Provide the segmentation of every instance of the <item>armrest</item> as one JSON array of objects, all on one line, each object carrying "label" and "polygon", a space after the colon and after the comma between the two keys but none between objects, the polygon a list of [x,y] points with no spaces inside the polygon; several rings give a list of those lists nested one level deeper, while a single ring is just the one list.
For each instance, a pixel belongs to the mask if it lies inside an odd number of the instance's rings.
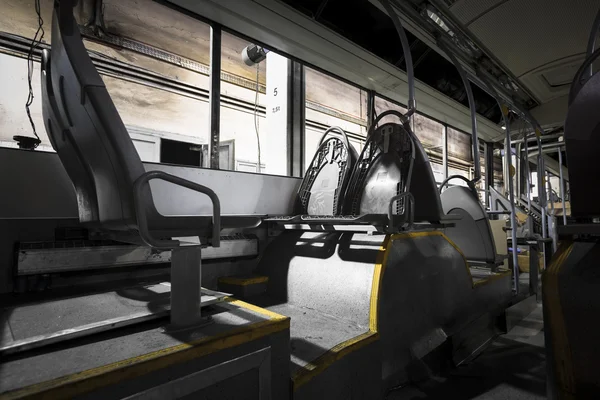
[{"label": "armrest", "polygon": [[173,240],[160,240],[153,237],[149,231],[146,210],[144,206],[143,191],[145,185],[149,185],[149,181],[155,179],[163,180],[195,191],[204,194],[210,198],[213,207],[212,228],[212,236],[211,245],[214,247],[219,247],[220,243],[221,219],[220,221],[220,202],[218,196],[210,189],[204,186],[161,171],[151,171],[145,173],[134,182],[134,189],[133,193],[135,205],[135,209],[139,232],[142,239],[147,245],[156,248],[171,248],[179,246],[179,241]]}]

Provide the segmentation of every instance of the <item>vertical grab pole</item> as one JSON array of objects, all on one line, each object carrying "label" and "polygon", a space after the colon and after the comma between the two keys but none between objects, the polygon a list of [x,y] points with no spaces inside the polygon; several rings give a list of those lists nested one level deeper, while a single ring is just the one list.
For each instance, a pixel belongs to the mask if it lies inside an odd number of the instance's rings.
[{"label": "vertical grab pole", "polygon": [[[510,217],[511,221],[511,239],[513,251],[512,250],[514,287],[515,294],[519,294],[519,270],[517,252],[517,240],[516,233],[517,229],[516,218],[516,212],[514,191],[513,180],[509,173],[508,181],[509,189],[509,195],[511,206],[511,213]],[[508,115],[510,110],[505,106],[501,106],[506,129],[506,139],[507,149],[505,149],[505,154],[507,150],[509,155],[507,159],[509,172],[512,166],[512,158],[511,141],[509,121]]]},{"label": "vertical grab pole", "polygon": [[481,167],[480,162],[478,141],[476,111],[474,98],[470,82],[466,73],[452,52],[447,47],[441,38],[438,38],[437,43],[440,48],[447,54],[451,61],[455,66],[465,87],[470,109],[470,113],[472,129],[472,152],[474,167],[474,173],[473,184],[477,183],[481,178]]},{"label": "vertical grab pole", "polygon": [[567,225],[566,207],[565,202],[565,188],[563,172],[562,165],[563,165],[562,156],[562,150],[560,147],[559,150],[558,158],[559,164],[559,172],[560,188],[562,203],[563,225]]},{"label": "vertical grab pole", "polygon": [[542,151],[541,132],[537,127],[535,131],[537,137],[538,157],[537,173],[538,177],[538,196],[542,217],[542,236],[544,239],[548,237],[547,227],[546,204],[546,197],[544,180],[545,171],[543,155]]},{"label": "vertical grab pole", "polygon": [[[509,198],[511,206],[510,223],[511,221],[511,239],[513,250],[512,254],[513,266],[513,282],[515,295],[519,293],[519,270],[517,252],[517,243],[516,230],[517,230],[515,201],[513,181],[509,174],[508,178],[509,192]],[[508,150],[508,157],[506,158],[509,171],[512,163],[511,139],[509,117],[509,110],[497,93],[494,87],[486,78],[482,78],[483,82],[485,83],[492,94],[495,98],[501,110],[504,123],[506,128],[505,133],[505,140],[506,144],[505,155]]]},{"label": "vertical grab pole", "polygon": [[217,24],[212,24],[210,28],[210,48],[209,105],[210,118],[209,121],[209,158],[208,162],[203,162],[204,166],[213,169],[219,169],[219,155],[220,133],[220,107],[221,75],[221,26]]},{"label": "vertical grab pole", "polygon": [[442,158],[443,156],[443,180],[446,180],[448,177],[448,129],[447,125],[444,125],[443,140],[443,150],[442,148],[443,153]]},{"label": "vertical grab pole", "polygon": [[[600,30],[600,8],[593,23],[592,29],[589,37],[586,52],[586,58],[590,57],[594,51],[595,47],[598,30]],[[590,64],[589,69],[589,77],[593,76],[593,64]]]},{"label": "vertical grab pole", "polygon": [[546,170],[547,188],[547,192],[549,195],[550,201],[550,205],[549,210],[551,215],[554,215],[554,211],[555,211],[554,207],[553,194],[553,190],[552,185],[550,180],[551,178],[551,172]]},{"label": "vertical grab pole", "polygon": [[530,183],[531,177],[530,173],[529,160],[528,141],[527,134],[525,134],[524,137],[524,151],[526,155],[525,160],[526,161],[525,165],[527,193],[527,204],[529,212],[531,212],[531,181]]},{"label": "vertical grab pole", "polygon": [[389,0],[382,0],[380,2],[391,19],[395,27],[400,39],[406,65],[406,69],[408,84],[408,109],[406,115],[409,118],[416,110],[415,88],[414,81],[414,71],[412,58],[409,42],[401,22],[397,15],[391,6]]}]

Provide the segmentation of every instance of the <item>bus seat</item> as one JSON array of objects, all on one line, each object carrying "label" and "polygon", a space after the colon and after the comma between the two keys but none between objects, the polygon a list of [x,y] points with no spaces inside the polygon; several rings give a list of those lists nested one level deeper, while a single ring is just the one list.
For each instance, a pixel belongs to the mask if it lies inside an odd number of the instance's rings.
[{"label": "bus seat", "polygon": [[[338,216],[342,213],[343,200],[351,173],[358,157],[357,152],[349,142],[346,133],[340,127],[330,127],[322,136],[314,157],[306,172],[298,193],[295,213],[301,215]],[[340,136],[330,136],[332,132],[336,133]]]},{"label": "bus seat", "polygon": [[[351,178],[347,196],[347,213],[352,215],[371,214],[384,214],[388,212],[389,199],[405,191],[408,177],[413,142],[415,146],[415,158],[413,164],[411,185],[409,190],[413,195],[415,204],[414,221],[440,222],[444,216],[435,182],[428,158],[418,138],[411,134],[404,125],[393,123],[387,123],[380,126],[368,137]],[[396,212],[400,214],[404,213],[404,199],[398,201]]]},{"label": "bus seat", "polygon": [[459,215],[461,219],[454,221],[454,225],[446,228],[445,233],[461,250],[468,261],[479,262],[489,264],[497,264],[496,249],[489,221],[486,213],[481,204],[469,188],[462,186],[454,186],[448,188],[441,193],[441,199],[443,210],[446,214]]},{"label": "bus seat", "polygon": [[[161,239],[179,236],[197,236],[201,238],[211,238],[218,245],[220,228],[255,226],[261,222],[260,218],[243,216],[219,217],[218,197],[211,190],[195,183],[157,171],[146,172],[138,154],[113,102],[82,41],[73,13],[74,1],[55,2],[52,23],[52,44],[50,53],[45,52],[42,71],[43,93],[43,115],[50,140],[73,183],[77,196],[81,222],[87,226],[114,232],[126,232],[154,247],[169,247],[179,242]],[[160,179],[208,195],[213,202],[213,215],[191,216],[163,216],[155,208],[149,183],[150,179]]]}]

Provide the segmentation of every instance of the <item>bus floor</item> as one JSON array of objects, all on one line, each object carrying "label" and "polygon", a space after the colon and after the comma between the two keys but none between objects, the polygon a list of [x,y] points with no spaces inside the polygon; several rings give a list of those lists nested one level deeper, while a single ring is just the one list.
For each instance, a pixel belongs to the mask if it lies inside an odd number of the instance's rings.
[{"label": "bus floor", "polygon": [[425,382],[415,383],[387,392],[386,400],[446,399],[458,399],[497,400],[508,399],[521,400],[546,399],[546,372],[542,307],[540,303],[528,316],[506,334],[500,336],[477,357],[471,361],[438,376],[433,377]]}]

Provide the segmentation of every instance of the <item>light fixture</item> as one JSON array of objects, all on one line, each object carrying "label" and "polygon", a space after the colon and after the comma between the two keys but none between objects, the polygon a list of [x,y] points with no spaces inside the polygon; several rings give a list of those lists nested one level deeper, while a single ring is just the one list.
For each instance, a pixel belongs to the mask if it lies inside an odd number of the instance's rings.
[{"label": "light fixture", "polygon": [[257,64],[266,59],[266,54],[270,51],[262,47],[254,44],[250,44],[242,50],[241,55],[242,55],[242,59],[246,65],[251,66]]}]

